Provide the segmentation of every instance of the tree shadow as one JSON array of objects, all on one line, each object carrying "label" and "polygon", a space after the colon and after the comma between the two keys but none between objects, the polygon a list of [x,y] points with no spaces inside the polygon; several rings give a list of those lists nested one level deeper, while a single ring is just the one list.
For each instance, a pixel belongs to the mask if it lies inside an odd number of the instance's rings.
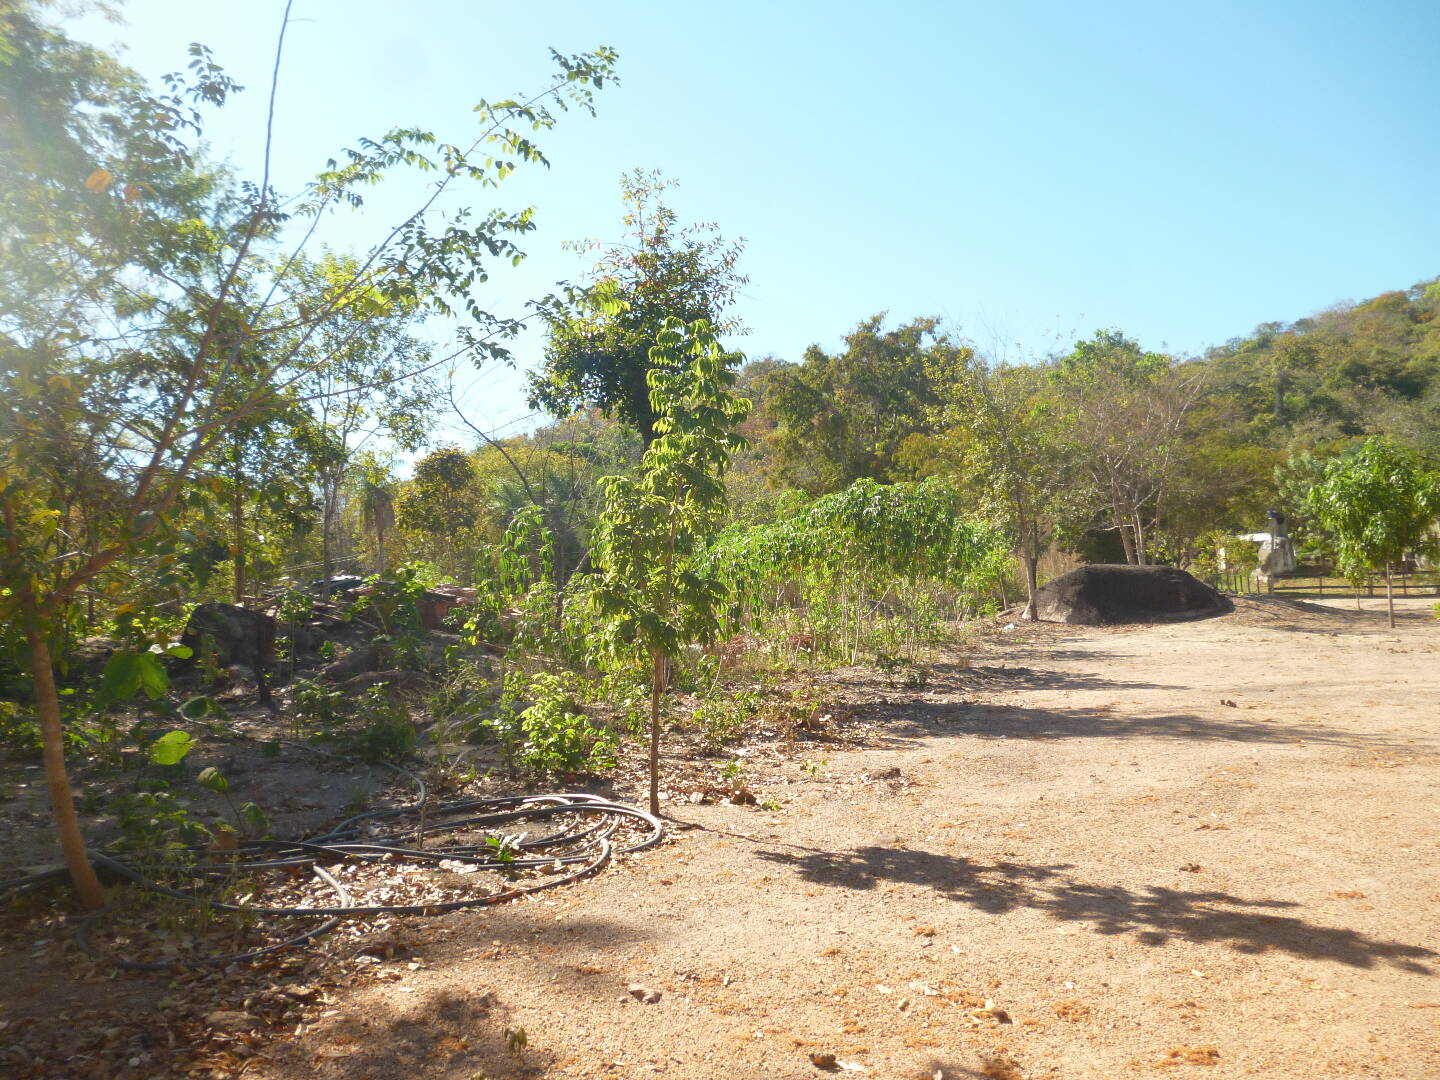
[{"label": "tree shadow", "polygon": [[[339,1080],[353,1076],[460,1075],[509,1080],[547,1075],[557,1065],[558,1054],[530,1040],[503,993],[452,981],[404,997],[372,989],[369,1003],[357,1007],[353,997],[344,1015],[312,1027],[288,1054],[318,1080]],[[439,973],[471,961],[477,941],[488,940],[495,949],[520,948],[532,983],[548,986],[552,1001],[569,1001],[582,1008],[615,997],[616,975],[604,967],[576,963],[579,956],[616,950],[650,938],[645,929],[606,919],[571,919],[555,925],[526,903],[457,913],[445,919],[448,940],[403,948],[393,958],[423,960],[422,970]],[[513,972],[495,978],[490,985],[504,986],[514,980]]]},{"label": "tree shadow", "polygon": [[524,1030],[511,1022],[509,1012],[491,993],[443,990],[416,996],[402,1008],[356,1012],[314,1032],[305,1056],[308,1075],[318,1078],[362,1076],[446,1075],[457,1073],[507,1080],[545,1075],[555,1063],[555,1054],[529,1045]]},{"label": "tree shadow", "polygon": [[918,701],[900,704],[876,703],[864,707],[867,713],[884,721],[892,735],[904,737],[947,735],[1028,740],[1149,738],[1259,744],[1316,743],[1359,749],[1395,749],[1411,754],[1426,752],[1413,743],[1391,737],[1338,729],[1318,723],[1297,723],[1250,717],[1245,710],[1221,710],[1235,715],[1211,717],[1175,712],[1147,714],[1110,712],[1102,708],[1062,709],[991,704]]},{"label": "tree shadow", "polygon": [[[1181,690],[1186,688],[1177,685],[1107,679],[1096,674],[1034,669],[1012,664],[990,665],[939,662],[931,665],[931,683],[938,689],[973,690],[1067,690],[1071,691],[1102,690]],[[1054,654],[1049,654],[1046,659],[1058,659]]]},{"label": "tree shadow", "polygon": [[1432,974],[1432,968],[1421,962],[1440,955],[1425,947],[1375,939],[1353,930],[1310,923],[1292,912],[1300,906],[1292,901],[1241,898],[1215,890],[1179,890],[1157,885],[1138,889],[1097,885],[1076,879],[1069,864],[1030,864],[1008,861],[981,862],[958,856],[901,847],[863,846],[839,853],[790,845],[788,850],[759,850],[758,858],[793,870],[806,881],[832,888],[871,890],[883,881],[927,887],[947,899],[995,916],[1023,909],[1039,911],[1061,921],[1093,923],[1093,932],[1103,935],[1131,934],[1142,943],[1160,947],[1172,940],[1220,943],[1246,955],[1277,951],[1303,958],[1333,961],[1362,969],[1384,964],[1416,974]]}]

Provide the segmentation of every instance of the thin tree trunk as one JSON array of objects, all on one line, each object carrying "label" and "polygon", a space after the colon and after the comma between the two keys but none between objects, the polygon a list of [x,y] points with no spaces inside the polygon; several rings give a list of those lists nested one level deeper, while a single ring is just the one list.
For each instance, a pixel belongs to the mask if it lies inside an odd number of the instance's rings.
[{"label": "thin tree trunk", "polygon": [[658,789],[659,780],[660,709],[665,677],[666,659],[663,650],[652,649],[651,695],[650,706],[649,785],[649,808],[652,815],[658,816],[660,812]]},{"label": "thin tree trunk", "polygon": [[[668,680],[668,659],[663,649],[652,647],[651,700],[649,763],[650,781],[649,794],[650,812],[657,817],[660,812],[658,791],[659,777],[660,710],[662,697]],[[664,592],[660,599],[658,614],[662,623],[669,617],[672,598],[675,586],[673,574],[678,523],[672,513],[664,561]],[[678,504],[684,488],[673,501]]]},{"label": "thin tree trunk", "polygon": [[377,542],[376,561],[376,574],[383,574],[385,570],[385,527],[383,519],[377,516],[376,525],[376,538]]},{"label": "thin tree trunk", "polygon": [[329,597],[329,587],[333,574],[332,532],[334,519],[335,497],[334,485],[330,480],[322,481],[322,576],[321,597]]},{"label": "thin tree trunk", "polygon": [[1138,511],[1132,514],[1135,560],[1136,565],[1147,565],[1149,560],[1147,540],[1140,515]]},{"label": "thin tree trunk", "polygon": [[237,605],[243,605],[246,585],[246,540],[244,533],[243,497],[237,481],[231,509],[233,546],[233,602]]},{"label": "thin tree trunk", "polygon": [[1032,553],[1027,553],[1024,559],[1024,565],[1028,602],[1026,617],[1033,622],[1039,622],[1038,609],[1038,577],[1037,572],[1038,556]]},{"label": "thin tree trunk", "polygon": [[1386,593],[1388,616],[1388,626],[1393,629],[1396,625],[1395,612],[1393,601],[1393,585],[1391,563],[1387,560],[1385,567]]},{"label": "thin tree trunk", "polygon": [[44,768],[58,836],[65,863],[81,905],[88,910],[100,909],[105,903],[104,894],[89,858],[80,828],[64,760],[62,724],[57,689],[54,681],[53,662],[41,619],[31,598],[23,602],[23,618],[30,655],[36,705],[41,724]]},{"label": "thin tree trunk", "polygon": [[1118,502],[1112,502],[1112,512],[1116,527],[1119,532],[1127,564],[1134,566],[1137,562],[1133,541],[1127,530],[1124,516],[1120,509]]}]

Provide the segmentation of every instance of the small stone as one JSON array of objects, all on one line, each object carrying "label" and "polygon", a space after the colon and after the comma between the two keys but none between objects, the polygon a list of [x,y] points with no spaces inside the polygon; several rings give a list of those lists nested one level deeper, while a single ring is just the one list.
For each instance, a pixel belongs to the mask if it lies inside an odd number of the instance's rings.
[{"label": "small stone", "polygon": [[661,992],[645,985],[637,983],[631,983],[627,988],[627,993],[633,998],[643,1003],[648,1004],[658,1003],[662,996]]}]

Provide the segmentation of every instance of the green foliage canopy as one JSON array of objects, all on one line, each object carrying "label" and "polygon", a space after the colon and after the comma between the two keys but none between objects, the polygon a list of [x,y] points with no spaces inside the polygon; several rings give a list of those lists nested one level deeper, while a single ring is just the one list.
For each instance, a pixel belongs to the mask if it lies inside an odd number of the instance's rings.
[{"label": "green foliage canopy", "polygon": [[[540,305],[548,336],[543,365],[530,376],[530,404],[562,417],[589,403],[633,428],[648,445],[659,433],[649,377],[655,361],[652,351],[658,333],[672,317],[688,325],[703,320],[718,334],[736,332],[739,324],[723,315],[747,280],[734,269],[743,245],[726,244],[712,225],[683,226],[661,195],[668,185],[655,174],[637,171],[621,179],[627,240],[603,252],[590,287]],[[737,358],[728,355],[725,362],[732,367]]]},{"label": "green foliage canopy", "polygon": [[1413,552],[1433,552],[1436,547],[1435,527],[1440,515],[1440,473],[1427,469],[1423,461],[1412,451],[1385,437],[1371,437],[1349,452],[1331,461],[1325,468],[1322,480],[1310,491],[1309,504],[1319,523],[1332,535],[1340,568],[1348,574],[1386,568]]}]

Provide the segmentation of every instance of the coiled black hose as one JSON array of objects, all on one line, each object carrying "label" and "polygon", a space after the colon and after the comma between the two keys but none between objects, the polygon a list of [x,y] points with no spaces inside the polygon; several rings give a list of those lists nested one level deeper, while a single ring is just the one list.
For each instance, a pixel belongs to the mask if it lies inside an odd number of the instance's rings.
[{"label": "coiled black hose", "polygon": [[[328,832],[303,840],[250,842],[216,860],[214,851],[193,850],[196,861],[185,868],[202,886],[207,880],[232,879],[237,873],[309,869],[337,895],[332,906],[266,906],[220,901],[199,891],[161,884],[114,853],[91,853],[97,870],[156,894],[210,910],[270,916],[323,918],[322,924],[286,940],[243,953],[149,962],[109,957],[118,967],[152,971],[240,963],[305,943],[333,929],[343,918],[384,914],[430,915],[503,902],[572,883],[596,872],[614,856],[653,847],[664,837],[662,821],[641,810],[585,793],[461,800],[443,804],[367,811],[347,819]],[[508,875],[518,871],[552,869],[557,876],[526,884],[511,883],[497,890],[458,899],[407,904],[360,904],[326,867],[345,862],[377,862],[383,859],[422,863],[458,862]],[[611,839],[627,820],[644,827],[639,837],[616,849]],[[556,826],[542,835],[503,835],[504,831],[526,821]],[[19,895],[53,873],[0,884],[0,897],[8,889]],[[88,923],[106,912],[76,920],[77,940],[92,955],[97,955],[86,934]],[[461,832],[484,834],[486,841],[444,843],[444,836]],[[376,831],[377,824],[392,821],[403,827]]]}]

